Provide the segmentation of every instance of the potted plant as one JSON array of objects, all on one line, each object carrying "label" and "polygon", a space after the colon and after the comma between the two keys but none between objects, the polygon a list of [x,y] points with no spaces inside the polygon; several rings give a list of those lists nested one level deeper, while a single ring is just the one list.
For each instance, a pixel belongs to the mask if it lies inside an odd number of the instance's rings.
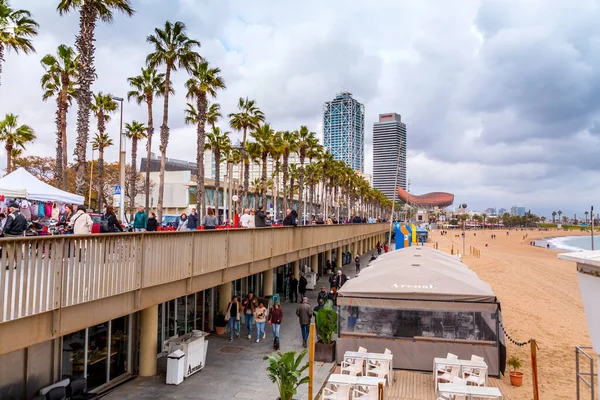
[{"label": "potted plant", "polygon": [[222,335],[225,333],[226,329],[227,323],[225,319],[225,315],[221,312],[219,310],[216,315],[214,321],[215,328],[217,336],[218,335]]},{"label": "potted plant", "polygon": [[522,363],[520,359],[513,355],[507,361],[508,365],[514,369],[509,373],[511,385],[519,388],[522,384],[523,377],[523,373],[516,371],[521,368]]},{"label": "potted plant", "polygon": [[293,397],[297,392],[298,387],[309,382],[309,376],[301,377],[302,373],[308,368],[308,362],[301,366],[302,359],[306,354],[307,350],[303,350],[296,358],[296,352],[292,351],[283,354],[279,352],[273,355],[264,357],[263,360],[269,360],[269,365],[267,366],[268,376],[271,381],[277,384],[279,392],[279,396],[278,400],[293,400]]},{"label": "potted plant", "polygon": [[335,359],[335,340],[333,340],[333,336],[337,331],[338,314],[333,309],[331,301],[328,301],[326,305],[317,312],[316,317],[316,324],[318,339],[319,339],[315,345],[315,353],[314,357],[316,361],[327,362],[333,362]]}]

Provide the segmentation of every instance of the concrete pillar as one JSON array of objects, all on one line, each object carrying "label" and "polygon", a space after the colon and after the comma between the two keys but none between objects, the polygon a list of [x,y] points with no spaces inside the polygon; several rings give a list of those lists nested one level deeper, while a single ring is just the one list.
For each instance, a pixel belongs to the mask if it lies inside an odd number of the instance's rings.
[{"label": "concrete pillar", "polygon": [[272,296],[273,294],[273,271],[274,270],[270,269],[263,272],[263,292],[264,296]]},{"label": "concrete pillar", "polygon": [[219,311],[221,311],[224,315],[227,310],[227,306],[231,299],[232,295],[232,286],[231,282],[227,282],[225,283],[224,283],[218,287],[219,301]]},{"label": "concrete pillar", "polygon": [[293,269],[296,279],[298,279],[300,275],[300,262],[301,261],[298,260],[294,261]]},{"label": "concrete pillar", "polygon": [[342,254],[343,250],[341,246],[337,248],[337,256],[336,267],[339,269],[343,268],[342,267],[342,261],[343,259]]},{"label": "concrete pillar", "polygon": [[139,367],[139,375],[149,377],[157,374],[157,343],[158,321],[158,305],[154,305],[141,311],[140,316],[140,344]]},{"label": "concrete pillar", "polygon": [[332,258],[332,250],[327,250],[325,253],[325,264],[326,264],[328,260],[333,263]]},{"label": "concrete pillar", "polygon": [[364,241],[360,240],[357,242],[358,248],[358,252],[357,252],[359,256],[362,256],[364,253],[363,242]]},{"label": "concrete pillar", "polygon": [[318,273],[318,265],[319,253],[312,255],[311,262],[311,268],[312,272],[317,273]]}]

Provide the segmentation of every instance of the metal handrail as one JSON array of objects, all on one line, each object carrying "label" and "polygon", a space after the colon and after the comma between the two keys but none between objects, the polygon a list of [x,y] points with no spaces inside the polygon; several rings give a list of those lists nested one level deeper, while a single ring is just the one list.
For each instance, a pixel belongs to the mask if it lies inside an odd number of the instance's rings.
[{"label": "metal handrail", "polygon": [[[598,376],[598,374],[594,372],[594,366],[595,362],[594,357],[587,353],[585,350],[594,349],[590,346],[576,346],[576,399],[579,400],[581,399],[580,381],[583,381],[585,385],[589,387],[591,391],[591,395],[590,399],[595,400],[595,382],[594,378]],[[590,366],[590,372],[580,372],[580,354],[589,360]]]}]

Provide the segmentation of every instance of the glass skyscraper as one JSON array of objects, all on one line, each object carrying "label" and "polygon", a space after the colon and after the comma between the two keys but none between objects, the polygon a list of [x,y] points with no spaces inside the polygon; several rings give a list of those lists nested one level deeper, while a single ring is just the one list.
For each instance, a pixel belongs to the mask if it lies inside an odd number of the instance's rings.
[{"label": "glass skyscraper", "polygon": [[398,186],[407,189],[406,150],[407,148],[406,143],[407,133],[406,124],[401,121],[401,116],[396,113],[379,114],[379,121],[374,123],[373,130],[373,186],[379,190],[391,200],[394,198],[396,175],[397,167],[398,169]]},{"label": "glass skyscraper", "polygon": [[364,116],[365,110],[363,105],[353,98],[351,93],[344,92],[338,94],[334,100],[325,103],[323,109],[324,146],[334,155],[335,159],[344,161],[355,170],[364,172]]}]

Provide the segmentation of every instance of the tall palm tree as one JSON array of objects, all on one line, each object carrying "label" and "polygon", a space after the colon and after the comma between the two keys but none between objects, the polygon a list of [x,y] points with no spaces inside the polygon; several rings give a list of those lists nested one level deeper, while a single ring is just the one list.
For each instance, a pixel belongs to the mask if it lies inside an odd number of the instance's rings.
[{"label": "tall palm tree", "polygon": [[56,134],[57,138],[56,157],[56,177],[57,185],[66,191],[67,187],[67,116],[68,110],[76,93],[75,80],[76,82],[79,65],[79,57],[76,53],[73,48],[65,45],[59,45],[56,55],[48,54],[42,58],[41,63],[46,72],[41,79],[41,85],[44,90],[43,99],[44,101],[52,97],[56,97],[57,107],[56,116],[56,123],[57,127]]},{"label": "tall palm tree", "polygon": [[295,191],[295,182],[297,182],[299,177],[299,169],[297,164],[291,164],[288,166],[289,186],[290,190],[289,191],[290,196],[289,203],[287,207],[283,209],[292,208],[293,208],[293,203]]},{"label": "tall palm tree", "polygon": [[[104,165],[104,150],[108,147],[112,146],[113,142],[107,133],[101,133],[97,132],[91,142],[93,150],[98,150],[99,154],[98,159],[97,191],[97,208],[98,212],[102,212],[102,205],[104,193],[104,183],[103,179]],[[121,188],[121,190],[125,190],[125,188]],[[123,208],[124,204],[121,205]],[[91,203],[89,206],[91,207]]]},{"label": "tall palm tree", "polygon": [[274,132],[269,123],[265,123],[258,128],[252,131],[250,135],[255,140],[255,144],[257,148],[257,152],[259,153],[262,164],[262,169],[261,180],[262,184],[261,199],[263,207],[267,204],[267,160],[272,151],[274,135]]},{"label": "tall palm tree", "polygon": [[147,42],[154,46],[154,51],[147,56],[146,60],[149,66],[153,68],[165,65],[166,69],[163,91],[163,118],[161,128],[161,142],[160,146],[161,160],[159,179],[159,189],[157,209],[158,219],[162,223],[163,202],[164,194],[164,177],[166,158],[166,152],[168,144],[169,136],[168,116],[169,112],[169,96],[171,89],[171,72],[175,71],[179,68],[189,69],[193,61],[200,57],[193,49],[200,47],[200,42],[189,38],[186,33],[186,27],[184,23],[179,21],[173,23],[167,21],[163,29],[155,28],[155,34],[147,36]]},{"label": "tall palm tree", "polygon": [[4,142],[7,155],[7,165],[6,169],[7,173],[12,172],[12,159],[15,154],[14,149],[18,148],[25,149],[26,144],[33,142],[36,138],[36,135],[34,131],[30,126],[24,124],[19,126],[18,116],[13,114],[6,114],[4,120],[0,121],[0,142]]},{"label": "tall palm tree", "polygon": [[219,199],[220,177],[220,165],[223,159],[223,155],[228,153],[231,146],[231,142],[229,137],[230,131],[222,132],[220,128],[215,126],[212,131],[207,134],[207,141],[205,145],[205,150],[212,150],[213,155],[215,162],[215,185],[214,204],[217,211],[219,208]]},{"label": "tall palm tree", "polygon": [[196,125],[197,127],[197,153],[196,157],[197,167],[197,207],[200,212],[200,217],[202,217],[206,209],[205,205],[204,164],[204,156],[206,136],[205,129],[208,107],[208,96],[216,97],[217,91],[226,87],[223,79],[220,75],[221,70],[218,68],[211,68],[206,60],[198,58],[191,63],[189,70],[190,77],[185,84],[187,91],[187,99],[196,99],[196,106],[198,117]]},{"label": "tall palm tree", "polygon": [[554,211],[552,213],[552,219],[554,225],[555,221],[555,220],[557,213],[558,212]]},{"label": "tall palm tree", "polygon": [[587,224],[588,221],[589,211],[585,211],[584,216],[585,214],[585,223]]},{"label": "tall palm tree", "polygon": [[561,215],[563,214],[561,210],[560,210],[557,212],[559,221],[561,221]]},{"label": "tall palm tree", "polygon": [[316,141],[316,135],[314,132],[310,132],[306,126],[301,126],[297,134],[298,146],[298,154],[300,159],[299,180],[299,204],[299,215],[302,216],[304,212],[302,208],[303,201],[305,173],[304,166],[305,160],[307,155],[307,151],[314,141]]},{"label": "tall palm tree", "polygon": [[8,0],[0,0],[0,74],[1,76],[5,50],[12,50],[18,53],[22,52],[27,54],[35,51],[31,41],[32,37],[37,35],[37,28],[40,26],[31,17],[30,11],[19,9],[12,9]]},{"label": "tall palm tree", "polygon": [[144,124],[133,120],[131,123],[125,123],[125,131],[126,137],[132,140],[131,153],[131,173],[129,185],[130,185],[129,196],[129,206],[131,214],[131,220],[133,220],[135,209],[136,186],[137,170],[137,153],[138,141],[147,137],[147,129]]},{"label": "tall palm tree", "polygon": [[283,155],[284,148],[283,131],[278,131],[274,134],[271,146],[271,151],[270,153],[273,164],[273,168],[272,177],[274,184],[273,200],[274,208],[274,218],[278,220],[278,214],[281,210],[278,206],[279,193],[279,189],[281,181],[280,177],[281,171],[281,159]]},{"label": "tall palm tree", "polygon": [[[110,95],[105,95],[101,92],[94,95],[94,101],[91,105],[90,109],[94,114],[97,120],[98,135],[95,137],[101,139],[104,143],[104,139],[106,127],[106,123],[110,121],[111,117],[110,114],[114,113],[117,108],[117,104]],[[99,183],[98,188],[98,209],[100,212],[103,208],[104,192],[103,194],[104,185]],[[103,162],[101,163],[99,157],[98,166],[98,178],[99,182],[102,182],[103,176]],[[121,208],[126,205],[121,204]],[[100,151],[100,147],[96,148]]]},{"label": "tall palm tree", "polygon": [[327,150],[322,156],[320,161],[323,187],[322,189],[323,191],[321,197],[322,205],[322,209],[324,213],[325,217],[328,217],[328,210],[327,203],[328,199],[327,192],[327,186],[329,175],[333,166],[335,160],[333,154]]},{"label": "tall palm tree", "polygon": [[[284,211],[291,207],[292,200],[290,200],[290,205],[288,208],[287,186],[289,178],[290,169],[289,168],[289,155],[295,153],[297,149],[297,137],[295,132],[285,131],[282,134],[282,140],[281,144],[282,154],[283,183],[283,190],[282,194],[283,198],[283,209]],[[289,197],[293,200],[293,194]]]},{"label": "tall palm tree", "polygon": [[77,160],[76,175],[76,193],[82,195],[84,190],[86,162],[86,150],[89,137],[89,125],[90,111],[93,94],[90,88],[96,78],[96,74],[94,65],[95,41],[95,28],[98,20],[109,23],[113,21],[114,13],[116,11],[132,16],[134,12],[130,0],[60,0],[57,10],[61,16],[73,11],[79,10],[79,33],[76,37],[75,46],[80,56],[77,96],[78,109],[77,114],[77,136],[75,154]]},{"label": "tall palm tree", "polygon": [[[146,148],[147,152],[146,163],[145,190],[145,209],[147,214],[149,214],[150,200],[150,165],[152,149],[152,139],[154,131],[153,116],[153,104],[154,98],[162,96],[165,83],[165,74],[159,73],[153,67],[143,68],[142,66],[140,75],[128,78],[128,82],[132,88],[127,95],[128,100],[134,99],[137,104],[146,103],[148,116],[147,127],[147,143]],[[170,87],[170,93],[174,95],[174,91]]]},{"label": "tall palm tree", "polygon": [[256,129],[265,119],[264,114],[256,105],[255,100],[250,100],[246,97],[245,99],[240,97],[238,101],[238,113],[229,113],[230,123],[230,128],[243,132],[241,147],[242,154],[241,155],[244,162],[243,177],[244,181],[242,190],[243,192],[243,203],[246,208],[247,205],[247,194],[249,182],[249,159],[246,155],[246,147],[247,131],[250,129]]},{"label": "tall palm tree", "polygon": [[220,105],[219,103],[209,103],[208,109],[206,115],[206,122],[210,125],[212,130],[214,131],[216,126],[217,121],[222,117]]}]

